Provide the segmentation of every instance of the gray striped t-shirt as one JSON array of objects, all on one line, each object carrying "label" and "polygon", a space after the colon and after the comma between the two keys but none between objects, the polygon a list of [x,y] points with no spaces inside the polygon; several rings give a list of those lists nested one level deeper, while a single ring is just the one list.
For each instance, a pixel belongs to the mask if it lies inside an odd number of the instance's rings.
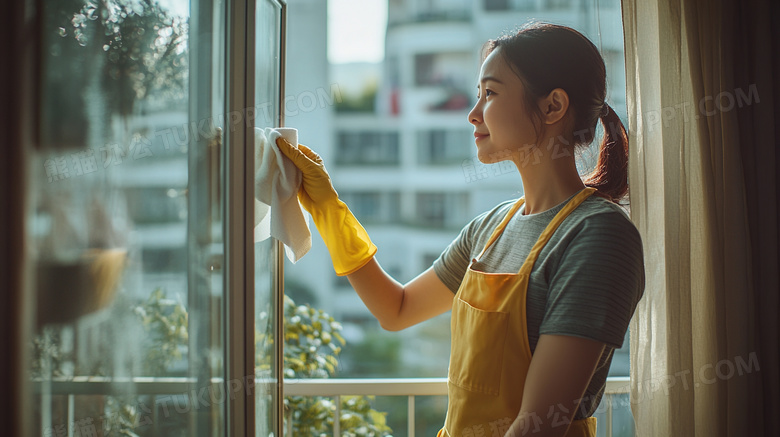
[{"label": "gray striped t-shirt", "polygon": [[[644,291],[645,279],[642,243],[638,230],[620,206],[594,194],[589,197],[562,222],[540,254],[530,275],[527,303],[528,333],[531,351],[535,349],[540,334],[572,335],[602,342],[607,345],[574,419],[591,417],[601,400],[614,349],[621,347],[635,308]],[[536,214],[522,215],[526,206],[521,207],[508,224],[503,233],[475,266],[477,270],[493,273],[517,273],[531,249],[548,224],[575,194],[555,207]],[[478,256],[492,233],[516,201],[512,200],[501,204],[471,221],[433,264],[436,274],[453,293],[457,291],[471,260]]]}]

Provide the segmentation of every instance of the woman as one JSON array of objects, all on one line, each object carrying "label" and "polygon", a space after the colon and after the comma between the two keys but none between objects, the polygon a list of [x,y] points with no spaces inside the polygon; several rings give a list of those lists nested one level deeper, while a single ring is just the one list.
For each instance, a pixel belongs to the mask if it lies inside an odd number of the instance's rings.
[{"label": "woman", "polygon": [[[447,416],[439,436],[595,436],[596,420],[592,416],[602,396],[613,350],[621,346],[631,317],[644,289],[642,244],[638,232],[617,202],[627,193],[627,135],[618,117],[606,103],[605,64],[594,44],[572,28],[548,24],[534,24],[485,44],[478,86],[478,101],[467,117],[473,126],[478,157],[484,164],[512,159],[523,179],[524,197],[502,203],[471,221],[429,269],[405,285],[389,277],[374,258],[376,246],[337,195],[319,156],[304,146],[297,148],[281,140],[277,145],[302,170],[303,180],[299,198],[324,238],[338,275],[345,275],[375,317],[386,330],[400,330],[452,309],[452,348],[448,379],[449,401]],[[583,181],[575,166],[575,147],[585,147],[593,140],[598,119],[605,127],[596,170]]]}]

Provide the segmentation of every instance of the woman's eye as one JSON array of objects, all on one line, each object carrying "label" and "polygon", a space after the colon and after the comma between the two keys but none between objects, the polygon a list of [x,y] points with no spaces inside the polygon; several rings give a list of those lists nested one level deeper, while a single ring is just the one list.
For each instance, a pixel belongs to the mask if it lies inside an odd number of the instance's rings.
[{"label": "woman's eye", "polygon": [[[485,92],[485,96],[486,98],[495,93],[491,90],[486,89]],[[481,95],[479,92],[477,95],[477,96],[478,101],[481,97]]]}]

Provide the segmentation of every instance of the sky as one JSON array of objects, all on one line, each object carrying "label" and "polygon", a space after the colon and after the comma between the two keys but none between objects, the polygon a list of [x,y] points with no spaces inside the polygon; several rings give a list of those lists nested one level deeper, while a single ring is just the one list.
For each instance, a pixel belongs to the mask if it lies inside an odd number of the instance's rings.
[{"label": "sky", "polygon": [[[330,63],[370,62],[381,62],[384,57],[384,42],[387,18],[387,0],[328,0],[328,58]],[[189,16],[189,0],[159,0],[162,6],[169,9],[176,15]]]},{"label": "sky", "polygon": [[381,62],[384,57],[384,41],[387,18],[387,0],[328,0],[328,58],[330,63],[368,62]]}]

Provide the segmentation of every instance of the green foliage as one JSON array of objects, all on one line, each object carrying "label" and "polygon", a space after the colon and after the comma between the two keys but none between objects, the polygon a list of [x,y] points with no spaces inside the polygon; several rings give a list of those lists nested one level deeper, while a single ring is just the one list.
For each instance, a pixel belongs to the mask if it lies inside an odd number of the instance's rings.
[{"label": "green foliage", "polygon": [[337,112],[346,113],[373,113],[375,110],[375,102],[377,94],[377,83],[374,81],[367,83],[358,95],[354,95],[347,93],[343,93],[342,99],[336,102],[335,108]]},{"label": "green foliage", "polygon": [[134,308],[134,313],[139,317],[146,334],[147,345],[145,358],[143,362],[145,374],[159,376],[167,372],[169,366],[175,361],[183,358],[182,351],[188,344],[188,312],[182,303],[167,298],[165,291],[161,288],[157,288],[150,295],[146,301]]},{"label": "green foliage", "polygon": [[112,418],[111,429],[104,436],[139,437],[139,434],[133,431],[139,426],[140,413],[135,405],[138,403],[138,398],[134,396],[106,396],[105,410],[106,416]]},{"label": "green foliage", "polygon": [[[338,356],[347,342],[340,334],[342,326],[325,312],[307,305],[296,305],[292,299],[285,295],[284,310],[285,341],[284,352],[284,373],[286,378],[327,378],[335,375],[338,368]],[[292,420],[293,436],[320,436],[332,433],[336,407],[332,399],[320,397],[287,396],[284,402],[287,411],[286,420]],[[341,400],[341,413],[339,423],[342,435],[349,437],[366,436],[388,436],[392,431],[386,424],[386,413],[378,412],[371,407],[372,396],[343,396]],[[263,379],[270,377],[273,337],[256,330],[257,371]],[[269,324],[268,313],[261,313],[257,325]]]},{"label": "green foliage", "polygon": [[[287,397],[285,404],[289,409],[286,419],[290,420],[292,414],[294,436],[306,436],[317,437],[325,435],[332,435],[335,405],[331,399],[319,397]],[[371,396],[342,396],[341,401],[340,429],[342,437],[387,436],[393,431],[386,425],[386,413],[379,412],[372,408],[371,403],[375,398]]]},{"label": "green foliage", "polygon": [[61,367],[64,360],[64,354],[62,350],[61,343],[60,331],[52,329],[45,329],[34,338],[31,345],[31,366],[30,373],[33,378],[54,377],[62,377],[63,373]]}]

